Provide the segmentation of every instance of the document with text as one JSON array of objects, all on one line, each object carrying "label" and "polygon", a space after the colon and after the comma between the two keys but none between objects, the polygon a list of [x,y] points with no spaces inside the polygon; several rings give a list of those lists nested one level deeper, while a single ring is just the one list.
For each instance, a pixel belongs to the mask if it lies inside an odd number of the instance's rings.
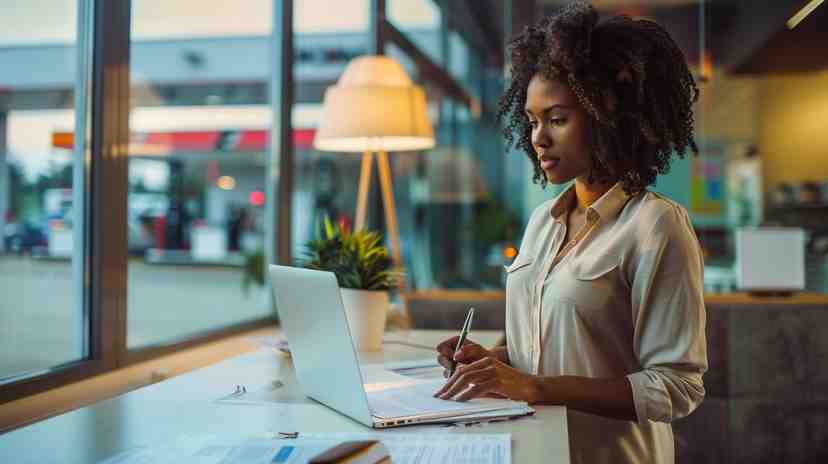
[{"label": "document with text", "polygon": [[198,436],[184,437],[165,445],[141,447],[126,451],[101,462],[100,464],[165,464],[169,463],[228,464],[305,464],[314,456],[345,441],[362,440],[379,440],[389,450],[393,464],[463,463],[468,464],[511,464],[511,434],[425,433],[394,433],[358,432],[354,433],[299,433],[296,438],[224,438],[212,436]]}]

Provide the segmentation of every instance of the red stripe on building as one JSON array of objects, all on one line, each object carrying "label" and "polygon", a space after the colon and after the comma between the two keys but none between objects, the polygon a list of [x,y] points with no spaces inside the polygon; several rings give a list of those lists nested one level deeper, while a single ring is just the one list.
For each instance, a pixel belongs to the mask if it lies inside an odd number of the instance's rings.
[{"label": "red stripe on building", "polygon": [[[131,133],[130,140],[140,146],[151,146],[170,154],[177,152],[213,152],[222,149],[219,145],[222,132],[218,131],[183,131],[181,132],[167,132]],[[241,152],[262,152],[267,150],[269,141],[269,130],[244,130],[237,133],[239,141],[229,146],[224,147],[222,151]],[[315,133],[315,129],[296,129],[291,133],[295,149],[304,150],[312,150]],[[68,132],[57,132],[52,134],[52,146],[57,148],[74,149],[74,133]],[[132,153],[138,155],[143,153]]]},{"label": "red stripe on building", "polygon": [[184,152],[203,151],[215,151],[221,133],[214,131],[208,132],[180,132],[158,133],[149,133],[142,137],[142,143],[147,145],[156,146],[162,146],[166,148],[171,152],[184,151]]}]

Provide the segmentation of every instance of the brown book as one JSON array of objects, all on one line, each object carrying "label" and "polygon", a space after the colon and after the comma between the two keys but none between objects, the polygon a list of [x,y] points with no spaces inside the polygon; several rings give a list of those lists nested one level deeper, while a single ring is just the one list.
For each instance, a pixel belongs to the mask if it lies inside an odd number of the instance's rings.
[{"label": "brown book", "polygon": [[390,455],[387,449],[380,441],[374,440],[367,440],[363,441],[347,441],[330,448],[315,456],[308,462],[311,464],[386,464],[391,463]]}]

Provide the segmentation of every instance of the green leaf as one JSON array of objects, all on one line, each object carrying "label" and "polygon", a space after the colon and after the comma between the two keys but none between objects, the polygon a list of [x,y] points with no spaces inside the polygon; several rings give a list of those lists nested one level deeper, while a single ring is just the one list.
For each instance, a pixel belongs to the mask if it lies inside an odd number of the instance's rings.
[{"label": "green leaf", "polygon": [[324,224],[326,233],[326,238],[331,239],[335,237],[336,233],[335,229],[328,216],[325,216],[324,220]]},{"label": "green leaf", "polygon": [[316,239],[310,241],[305,245],[304,259],[301,263],[304,267],[332,272],[336,275],[339,285],[344,288],[383,290],[393,287],[402,276],[393,270],[393,262],[390,257],[387,248],[383,246],[383,237],[379,232],[366,230],[351,232],[342,229],[326,217],[316,232]]}]

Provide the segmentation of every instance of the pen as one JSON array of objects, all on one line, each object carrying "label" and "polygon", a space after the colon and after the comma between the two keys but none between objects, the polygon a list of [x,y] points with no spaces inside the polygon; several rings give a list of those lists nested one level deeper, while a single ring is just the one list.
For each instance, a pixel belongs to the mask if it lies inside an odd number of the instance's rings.
[{"label": "pen", "polygon": [[[473,318],[474,312],[474,308],[470,307],[466,317],[465,321],[461,330],[459,338],[454,351],[456,353],[462,346],[470,330],[471,324]],[[453,362],[449,374],[449,378],[453,375],[456,368],[456,363]]]}]

